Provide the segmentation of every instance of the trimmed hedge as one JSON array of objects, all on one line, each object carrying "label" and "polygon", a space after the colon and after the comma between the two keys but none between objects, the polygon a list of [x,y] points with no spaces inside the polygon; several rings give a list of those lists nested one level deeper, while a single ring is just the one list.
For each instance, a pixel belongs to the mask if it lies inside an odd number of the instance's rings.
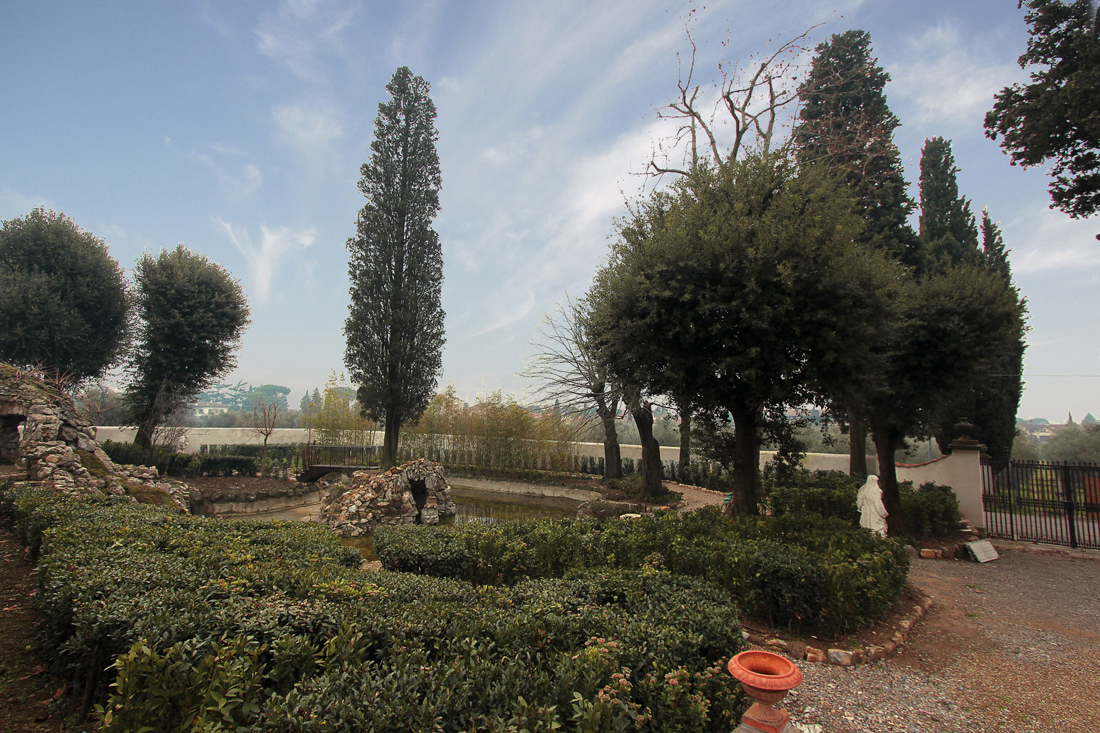
[{"label": "trimmed hedge", "polygon": [[631,729],[728,731],[737,724],[744,697],[721,665],[744,646],[730,593],[699,579],[674,575],[654,565],[639,569],[604,569],[552,579],[526,579],[504,588],[401,573],[365,574],[356,551],[342,547],[328,529],[307,523],[231,522],[187,516],[111,498],[73,499],[36,490],[0,491],[0,506],[37,558],[41,645],[55,675],[67,682],[76,699],[94,703],[103,731],[324,730],[624,730]]},{"label": "trimmed hedge", "polygon": [[439,528],[413,525],[380,527],[375,531],[375,550],[384,568],[485,584],[509,585],[523,578],[554,578],[609,568],[656,568],[713,582],[728,590],[749,614],[792,629],[837,634],[880,621],[899,598],[907,577],[909,558],[902,544],[839,521],[804,514],[731,521],[712,506],[689,514],[661,513],[600,524],[590,520],[538,520],[491,525],[473,524]]},{"label": "trimmed hedge", "polygon": [[[792,474],[784,485],[770,488],[769,502],[774,515],[806,513],[826,518],[837,518],[855,526],[859,525],[860,515],[856,507],[856,496],[862,482],[837,471],[799,471]],[[951,487],[928,482],[915,489],[909,480],[899,485],[900,501],[905,522],[904,535],[917,538],[948,537],[958,530],[961,519],[958,499]]]}]

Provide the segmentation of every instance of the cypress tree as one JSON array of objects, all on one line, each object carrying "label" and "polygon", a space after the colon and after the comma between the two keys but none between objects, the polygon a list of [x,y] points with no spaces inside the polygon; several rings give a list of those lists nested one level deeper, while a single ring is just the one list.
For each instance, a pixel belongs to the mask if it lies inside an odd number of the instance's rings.
[{"label": "cypress tree", "polygon": [[345,364],[358,388],[357,397],[366,417],[384,422],[383,467],[395,465],[401,424],[418,419],[428,405],[441,371],[444,340],[444,313],[441,306],[442,266],[441,245],[431,223],[439,210],[440,168],[435,146],[438,136],[434,123],[436,114],[428,82],[401,66],[386,87],[391,99],[379,105],[370,160],[362,166],[359,187],[368,201],[359,212],[356,235],[348,240],[351,306],[345,325],[346,345]]},{"label": "cypress tree", "polygon": [[941,137],[926,139],[920,163],[920,201],[919,236],[923,243],[926,258],[932,261],[923,264],[977,264],[982,259],[978,249],[978,232],[968,199],[959,196],[956,173],[960,170],[956,167],[950,142]]},{"label": "cypress tree", "polygon": [[893,133],[900,123],[887,104],[884,88],[889,76],[871,55],[871,36],[864,30],[850,30],[818,45],[809,75],[798,90],[802,106],[793,137],[799,164],[824,164],[842,179],[855,196],[857,213],[866,221],[860,240],[890,253],[899,261],[910,263],[918,249],[916,239],[906,219],[915,206],[908,195],[900,154],[893,140]]},{"label": "cypress tree", "polygon": [[[900,154],[893,140],[893,133],[900,123],[888,106],[884,91],[889,76],[871,55],[871,36],[864,30],[849,30],[817,46],[810,73],[798,90],[802,105],[793,137],[798,161],[802,165],[825,165],[849,188],[855,199],[856,211],[864,221],[864,228],[857,241],[887,252],[895,260],[912,265],[922,261],[921,246],[907,219],[914,206],[908,194]],[[850,431],[850,473],[866,477],[866,422],[844,405],[836,405],[839,412],[847,415]]]}]

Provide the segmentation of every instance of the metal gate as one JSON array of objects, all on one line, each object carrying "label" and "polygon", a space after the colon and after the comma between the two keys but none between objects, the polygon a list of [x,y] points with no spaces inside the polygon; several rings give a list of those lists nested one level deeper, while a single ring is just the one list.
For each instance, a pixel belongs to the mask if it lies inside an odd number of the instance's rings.
[{"label": "metal gate", "polygon": [[1100,549],[1100,464],[1051,463],[1035,461],[1011,461],[1006,465],[998,466],[983,458],[983,500],[987,533],[997,538],[1055,544],[1078,548]]}]

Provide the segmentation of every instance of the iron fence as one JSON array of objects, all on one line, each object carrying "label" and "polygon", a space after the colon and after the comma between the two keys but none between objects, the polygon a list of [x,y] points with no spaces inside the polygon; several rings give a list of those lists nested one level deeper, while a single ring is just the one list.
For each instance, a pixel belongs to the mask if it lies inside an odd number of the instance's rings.
[{"label": "iron fence", "polygon": [[1063,545],[1075,548],[1100,549],[1100,465],[1088,463],[1054,463],[1035,461],[1014,461],[998,465],[990,461],[983,461],[983,501],[987,531],[991,537]]}]

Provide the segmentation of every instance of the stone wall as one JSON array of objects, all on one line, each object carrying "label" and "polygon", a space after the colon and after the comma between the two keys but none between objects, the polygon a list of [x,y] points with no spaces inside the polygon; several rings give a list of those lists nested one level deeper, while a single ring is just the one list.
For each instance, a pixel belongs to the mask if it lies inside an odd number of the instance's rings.
[{"label": "stone wall", "polygon": [[125,495],[128,482],[165,490],[179,507],[187,508],[187,491],[177,486],[160,481],[156,468],[115,465],[96,441],[96,430],[80,417],[71,398],[28,372],[0,362],[0,463],[25,466],[28,480],[70,495],[97,494]]},{"label": "stone wall", "polygon": [[379,524],[437,524],[441,518],[455,514],[456,510],[441,465],[422,459],[392,468],[381,474],[373,474],[363,471],[354,473],[347,487],[336,486],[321,500],[320,521],[343,536],[360,536],[370,534]]}]

